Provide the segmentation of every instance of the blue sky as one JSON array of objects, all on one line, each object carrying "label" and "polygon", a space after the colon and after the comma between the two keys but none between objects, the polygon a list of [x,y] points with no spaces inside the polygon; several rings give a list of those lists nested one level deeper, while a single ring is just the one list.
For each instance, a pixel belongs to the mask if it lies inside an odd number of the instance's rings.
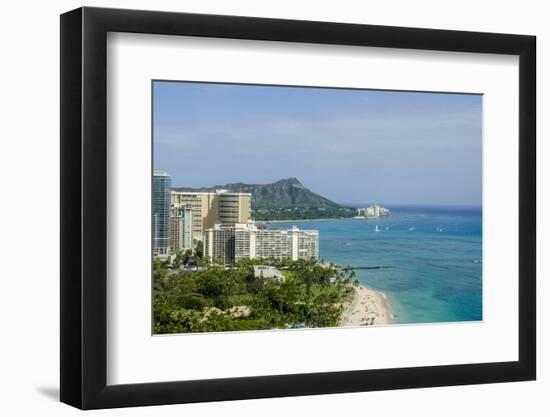
[{"label": "blue sky", "polygon": [[209,186],[234,182],[257,183],[270,183],[282,178],[295,177],[311,190],[340,203],[418,204],[425,205],[481,205],[482,167],[482,96],[474,95],[355,90],[173,82],[154,82],[153,140],[155,169],[167,171],[172,177],[173,186]]}]

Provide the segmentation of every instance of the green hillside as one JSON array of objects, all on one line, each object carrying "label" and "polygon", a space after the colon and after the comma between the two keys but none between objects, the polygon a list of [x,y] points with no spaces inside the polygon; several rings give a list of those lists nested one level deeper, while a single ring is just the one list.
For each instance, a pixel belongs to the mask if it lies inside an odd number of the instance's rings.
[{"label": "green hillside", "polygon": [[198,188],[176,187],[175,191],[214,191],[218,189],[226,189],[232,192],[247,192],[252,194],[252,217],[256,220],[291,220],[346,217],[352,217],[356,211],[350,208],[342,206],[324,197],[309,190],[297,178],[289,178],[280,180],[270,184],[252,184],[236,183]]}]

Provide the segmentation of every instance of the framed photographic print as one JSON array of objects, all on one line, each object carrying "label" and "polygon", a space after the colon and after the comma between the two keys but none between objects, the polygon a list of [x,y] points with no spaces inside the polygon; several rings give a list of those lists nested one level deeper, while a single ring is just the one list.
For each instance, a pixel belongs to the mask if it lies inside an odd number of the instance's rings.
[{"label": "framed photographic print", "polygon": [[61,15],[61,401],[85,409],[531,380],[536,376],[535,257],[535,37],[529,36],[228,16],[90,8],[82,8]]}]

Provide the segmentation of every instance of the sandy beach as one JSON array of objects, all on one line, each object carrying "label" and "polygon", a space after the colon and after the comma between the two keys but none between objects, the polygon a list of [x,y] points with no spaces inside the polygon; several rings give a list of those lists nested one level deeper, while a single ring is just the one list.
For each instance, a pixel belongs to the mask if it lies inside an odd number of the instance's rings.
[{"label": "sandy beach", "polygon": [[354,299],[344,312],[340,321],[340,326],[359,326],[382,325],[391,324],[393,320],[387,300],[383,293],[377,292],[363,286],[354,286],[355,294]]}]

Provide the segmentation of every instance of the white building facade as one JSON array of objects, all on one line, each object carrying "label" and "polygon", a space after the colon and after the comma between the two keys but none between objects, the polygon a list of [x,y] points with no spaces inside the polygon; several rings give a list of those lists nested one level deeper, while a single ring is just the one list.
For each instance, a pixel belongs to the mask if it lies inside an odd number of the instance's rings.
[{"label": "white building facade", "polygon": [[380,206],[376,204],[370,206],[366,208],[360,208],[356,209],[356,218],[366,218],[364,217],[371,218],[384,216],[388,216],[390,213],[389,209]]},{"label": "white building facade", "polygon": [[292,260],[305,259],[319,260],[319,232],[315,230],[302,230],[294,226],[290,229],[260,229],[253,223],[242,223],[230,225],[218,224],[205,232],[204,243],[205,256],[212,262],[221,263],[228,263],[248,259],[288,259]]}]

